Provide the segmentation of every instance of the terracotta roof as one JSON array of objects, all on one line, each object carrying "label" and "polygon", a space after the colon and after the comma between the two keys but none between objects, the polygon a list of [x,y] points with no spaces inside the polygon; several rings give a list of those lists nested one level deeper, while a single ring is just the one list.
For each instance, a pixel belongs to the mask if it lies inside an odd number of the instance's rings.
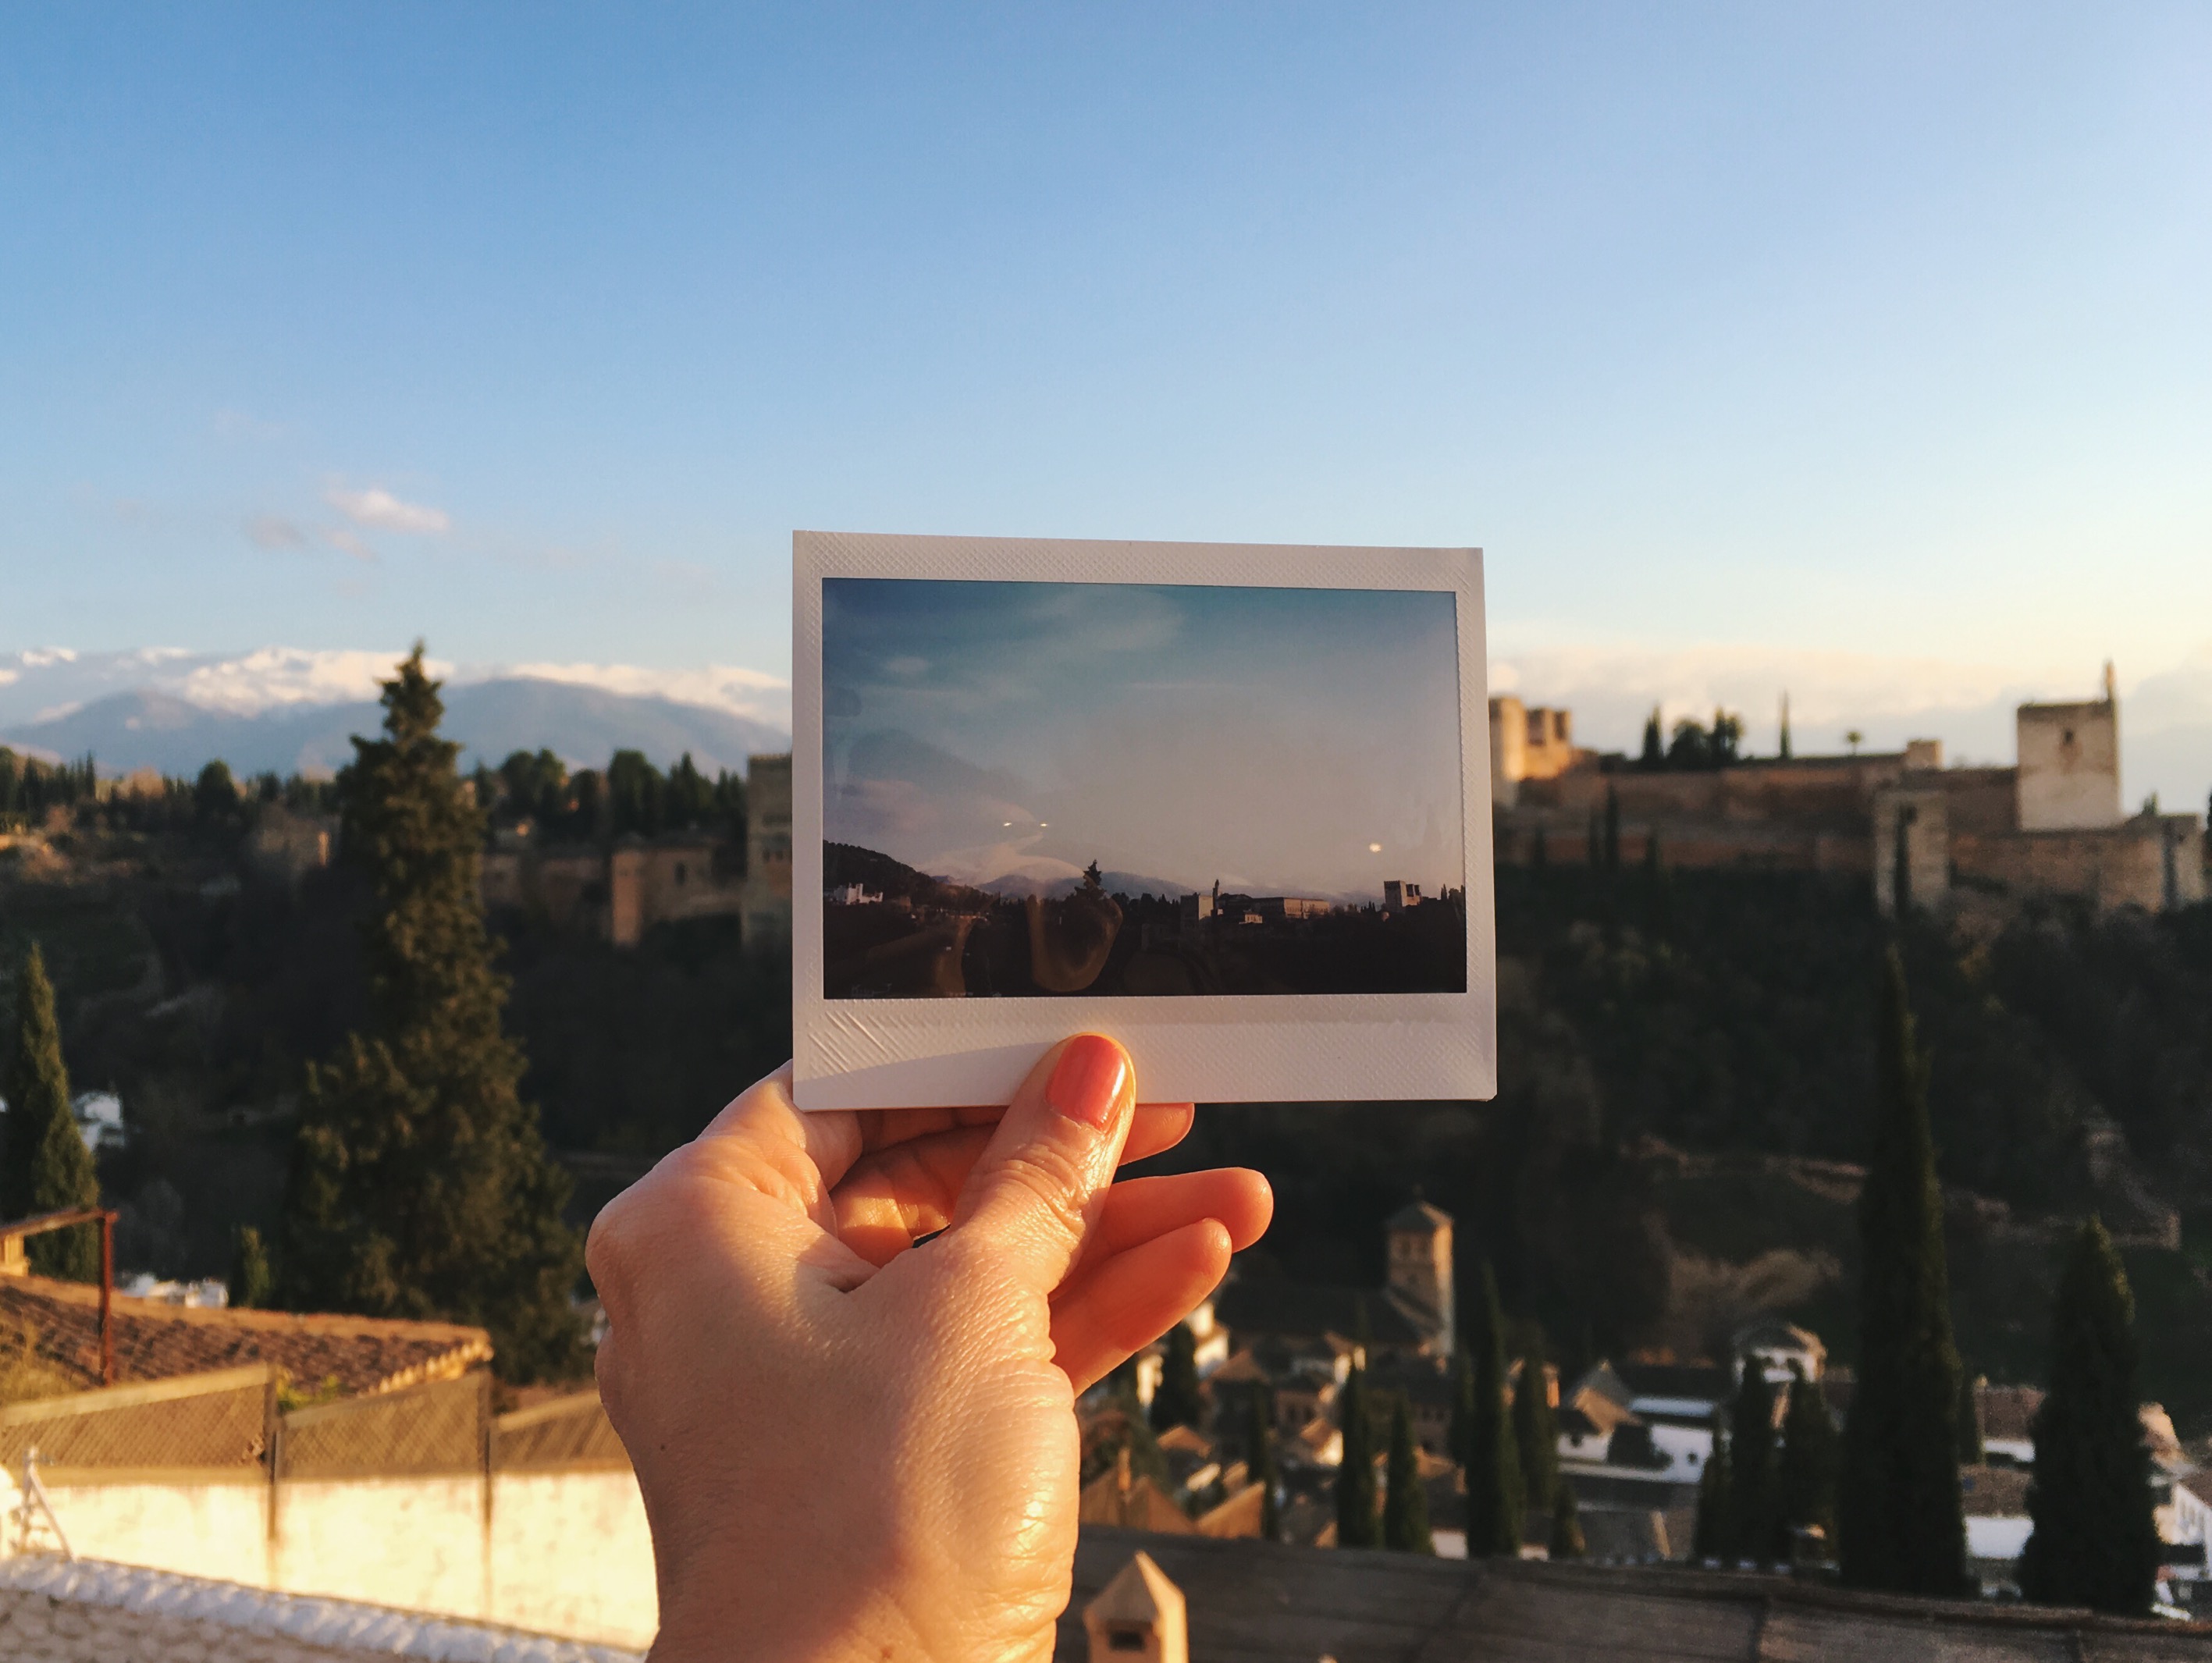
[{"label": "terracotta roof", "polygon": [[2045,1395],[2039,1388],[2028,1386],[1981,1386],[1977,1388],[1976,1397],[1984,1440],[2025,1441],[2032,1440],[2032,1422]]},{"label": "terracotta roof", "polygon": [[[117,1383],[163,1380],[258,1363],[273,1363],[303,1386],[318,1386],[333,1378],[347,1395],[376,1393],[458,1375],[492,1356],[490,1338],[483,1329],[453,1324],[268,1311],[193,1308],[118,1296],[113,1302]],[[86,1387],[99,1386],[99,1289],[91,1285],[33,1276],[0,1276],[0,1324],[33,1329],[40,1354]]]},{"label": "terracotta roof", "polygon": [[1970,1466],[1960,1468],[1960,1480],[1965,1514],[1974,1517],[2023,1517],[2027,1515],[2027,1493],[2033,1473],[2028,1469],[1986,1466]]},{"label": "terracotta roof", "polygon": [[1137,1528],[1157,1533],[1194,1533],[1198,1528],[1175,1501],[1148,1476],[1131,1476],[1117,1467],[1103,1472],[1081,1490],[1079,1507],[1079,1522]]}]

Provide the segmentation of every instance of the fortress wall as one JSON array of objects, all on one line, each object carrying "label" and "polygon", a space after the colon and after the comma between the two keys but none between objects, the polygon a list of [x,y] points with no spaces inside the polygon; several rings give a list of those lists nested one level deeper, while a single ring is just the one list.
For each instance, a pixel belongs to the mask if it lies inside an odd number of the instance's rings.
[{"label": "fortress wall", "polygon": [[2015,828],[2016,769],[2010,767],[1954,768],[1911,779],[1912,784],[1928,783],[1945,793],[1949,825],[1954,832],[1984,835],[2007,833]]},{"label": "fortress wall", "polygon": [[2143,816],[2109,828],[1954,835],[1954,864],[1960,876],[1994,881],[2017,890],[2085,895],[2100,911],[2130,905],[2159,911],[2169,903],[2188,905],[2204,897],[2203,828],[2193,816]]},{"label": "fortress wall", "polygon": [[[1632,869],[1644,864],[1650,836],[1657,835],[1662,865],[1672,868],[1723,868],[1864,873],[1871,870],[1871,844],[1866,829],[1836,830],[1814,826],[1733,822],[1717,819],[1632,820],[1624,810],[1620,841],[1622,866]],[[1538,833],[1543,834],[1546,864],[1565,866],[1588,865],[1597,853],[1589,847],[1589,821],[1562,815],[1503,810],[1496,816],[1493,852],[1499,865],[1532,865]]]}]

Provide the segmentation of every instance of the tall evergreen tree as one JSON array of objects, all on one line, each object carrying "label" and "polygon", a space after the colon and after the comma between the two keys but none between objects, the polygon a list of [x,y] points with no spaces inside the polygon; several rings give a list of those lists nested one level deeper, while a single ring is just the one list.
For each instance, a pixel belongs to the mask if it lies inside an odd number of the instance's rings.
[{"label": "tall evergreen tree", "polygon": [[342,845],[368,879],[372,900],[362,934],[373,1023],[368,1034],[351,1034],[331,1062],[312,1069],[292,1162],[282,1264],[284,1302],[294,1308],[476,1321],[491,1330],[501,1372],[520,1381],[560,1375],[578,1365],[582,1332],[569,1301],[581,1267],[581,1242],[560,1218],[570,1184],[545,1153],[535,1111],[518,1096],[525,1059],[501,1026],[507,983],[494,968],[477,890],[483,818],[453,765],[458,747],[437,736],[443,708],[418,646],[384,688],[384,738],[354,741],[357,755],[342,783]]},{"label": "tall evergreen tree", "polygon": [[1699,1481],[1693,1533],[1693,1553],[1700,1561],[1717,1561],[1724,1565],[1735,1563],[1739,1556],[1741,1540],[1735,1510],[1735,1486],[1726,1427],[1719,1415],[1715,1413],[1711,1448]]},{"label": "tall evergreen tree", "polygon": [[1901,961],[1893,946],[1887,956],[1881,984],[1872,1150],[1858,1206],[1863,1248],[1860,1374],[1845,1430],[1838,1509],[1842,1577],[1850,1586],[1927,1595],[1960,1595],[1969,1591],[1955,1424],[1960,1364],[1952,1338],[1942,1210],[1927,1108],[1928,1059],[1915,1037]]},{"label": "tall evergreen tree", "polygon": [[1617,873],[1620,869],[1620,809],[1617,789],[1608,784],[1604,814],[1603,837],[1603,856],[1605,870],[1609,873]]},{"label": "tall evergreen tree", "polygon": [[1550,1384],[1541,1344],[1534,1344],[1524,1354],[1512,1404],[1516,1451],[1523,1484],[1525,1511],[1548,1512],[1552,1508],[1559,1483],[1558,1422],[1550,1398]]},{"label": "tall evergreen tree", "polygon": [[1447,1429],[1447,1449],[1452,1460],[1463,1469],[1471,1465],[1475,1420],[1475,1393],[1474,1367],[1464,1336],[1455,1352],[1450,1378],[1450,1394]]},{"label": "tall evergreen tree", "polygon": [[1741,1361],[1737,1390],[1730,1411],[1729,1439],[1733,1484],[1732,1513],[1736,1524],[1740,1555],[1761,1563],[1773,1560],[1779,1531],[1776,1493],[1775,1399],[1758,1358],[1747,1355]]},{"label": "tall evergreen tree", "polygon": [[1424,1554],[1435,1553],[1425,1492],[1419,1478],[1419,1462],[1406,1401],[1402,1394],[1394,1400],[1388,1460],[1388,1485],[1382,1522],[1382,1545],[1388,1549]]},{"label": "tall evergreen tree", "polygon": [[1249,1394],[1246,1428],[1246,1459],[1248,1480],[1263,1486],[1260,1530],[1261,1539],[1272,1541],[1280,1539],[1279,1496],[1279,1473],[1273,1447],[1271,1394],[1266,1382],[1255,1381]]},{"label": "tall evergreen tree", "polygon": [[1472,1362],[1472,1405],[1463,1466],[1468,1502],[1467,1549],[1469,1557],[1514,1555],[1521,1545],[1525,1495],[1514,1433],[1506,1409],[1504,1321],[1492,1271],[1486,1259],[1477,1278],[1476,1325],[1468,1342]]},{"label": "tall evergreen tree", "polygon": [[1789,695],[1785,690],[1782,695],[1778,756],[1782,761],[1792,760],[1793,751],[1790,711]]},{"label": "tall evergreen tree", "polygon": [[1777,1476],[1779,1506],[1784,1526],[1796,1530],[1819,1530],[1832,1557],[1837,1532],[1837,1495],[1840,1455],[1839,1435],[1822,1388],[1795,1371],[1794,1366]]},{"label": "tall evergreen tree", "polygon": [[1355,1361],[1338,1399],[1342,1450],[1336,1481],[1337,1545],[1345,1548],[1370,1548],[1380,1545],[1373,1441],[1372,1417],[1364,1365]]},{"label": "tall evergreen tree", "polygon": [[1162,1377],[1150,1406],[1151,1423],[1156,1431],[1180,1425],[1197,1426],[1203,1417],[1205,1407],[1196,1369],[1194,1338],[1187,1323],[1178,1322],[1166,1337]]},{"label": "tall evergreen tree", "polygon": [[1585,1557],[1587,1551],[1585,1538],[1579,1522],[1577,1501],[1571,1484],[1563,1481],[1556,1486],[1547,1552],[1552,1560],[1577,1559]]},{"label": "tall evergreen tree", "polygon": [[2160,1557],[2148,1454],[2138,1412],[2133,1297],[2119,1256],[2100,1222],[2092,1217],[2075,1237],[2053,1305],[2049,1389],[2032,1427],[2035,1454],[2027,1505],[2034,1526],[2020,1563],[2021,1588],[2030,1600],[2127,1614],[2146,1614],[2151,1605]]},{"label": "tall evergreen tree", "polygon": [[[52,986],[39,945],[34,941],[24,954],[16,979],[13,1042],[0,1086],[7,1102],[4,1159],[0,1159],[0,1214],[13,1219],[99,1205],[99,1188],[94,1163],[74,1120]],[[26,1243],[31,1268],[43,1276],[88,1282],[100,1279],[100,1231],[96,1223],[42,1234]]]},{"label": "tall evergreen tree", "polygon": [[1665,766],[1666,756],[1660,708],[1655,707],[1647,719],[1644,731],[1638,764],[1645,769],[1656,769]]},{"label": "tall evergreen tree", "polygon": [[1986,1383],[1985,1377],[1968,1377],[1962,1368],[1957,1413],[1959,1456],[1961,1466],[1982,1465],[1986,1456],[1984,1429],[1979,1406],[1979,1389]]}]

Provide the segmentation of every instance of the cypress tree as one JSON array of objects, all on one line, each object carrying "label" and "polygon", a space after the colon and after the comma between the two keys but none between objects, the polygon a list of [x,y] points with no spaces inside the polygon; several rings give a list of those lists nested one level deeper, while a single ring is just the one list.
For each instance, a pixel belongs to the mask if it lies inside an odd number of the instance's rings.
[{"label": "cypress tree", "polygon": [[1731,1408],[1729,1435],[1733,1484],[1732,1511],[1736,1526],[1740,1556],[1760,1563],[1772,1561],[1778,1532],[1775,1491],[1776,1469],[1773,1392],[1756,1356],[1747,1355],[1742,1359],[1737,1392]]},{"label": "cypress tree", "polygon": [[1272,1541],[1280,1539],[1279,1489],[1279,1475],[1273,1449],[1271,1397],[1266,1383],[1255,1381],[1249,1395],[1246,1432],[1246,1458],[1248,1479],[1263,1486],[1260,1533],[1261,1539]]},{"label": "cypress tree", "polygon": [[1717,1413],[1714,1423],[1712,1447],[1699,1481],[1693,1536],[1693,1553],[1700,1561],[1717,1561],[1724,1565],[1734,1563],[1739,1556],[1741,1543],[1735,1509],[1735,1488],[1726,1429]]},{"label": "cypress tree", "polygon": [[1858,1206],[1863,1251],[1861,1298],[1862,1368],[1845,1431],[1838,1504],[1842,1577],[1851,1587],[1948,1597],[1969,1592],[1955,1421],[1960,1365],[1952,1340],[1942,1210],[1927,1108],[1928,1059],[1914,1037],[1901,961],[1893,946],[1887,956],[1881,986],[1873,1145]]},{"label": "cypress tree", "polygon": [[1425,1494],[1419,1478],[1419,1463],[1405,1399],[1401,1395],[1394,1403],[1388,1460],[1388,1487],[1382,1523],[1382,1546],[1397,1551],[1433,1555],[1434,1551]]},{"label": "cypress tree", "polygon": [[1161,1381],[1150,1405],[1151,1423],[1155,1430],[1164,1430],[1177,1425],[1196,1426],[1203,1417],[1204,1405],[1195,1366],[1194,1338],[1187,1323],[1178,1322],[1167,1335]]},{"label": "cypress tree", "polygon": [[1467,1448],[1462,1459],[1468,1501],[1468,1553],[1470,1557],[1514,1555],[1520,1547],[1525,1499],[1516,1441],[1506,1410],[1504,1325],[1493,1272],[1486,1260],[1479,1272],[1476,1331],[1468,1338],[1473,1365]]},{"label": "cypress tree", "polygon": [[1620,811],[1617,790],[1609,784],[1607,788],[1603,829],[1603,853],[1605,868],[1608,873],[1617,873],[1620,868]]},{"label": "cypress tree", "polygon": [[1513,1395],[1513,1419],[1517,1457],[1523,1484],[1525,1510],[1547,1513],[1553,1507],[1559,1482],[1557,1418],[1550,1399],[1549,1383],[1541,1344],[1534,1344],[1523,1355],[1519,1381]]},{"label": "cypress tree", "polygon": [[1454,1356],[1447,1435],[1447,1451],[1455,1463],[1464,1469],[1471,1464],[1475,1418],[1475,1392],[1473,1363],[1463,1337]]},{"label": "cypress tree", "polygon": [[1577,1559],[1585,1557],[1588,1549],[1578,1516],[1578,1506],[1572,1485],[1564,1481],[1556,1485],[1548,1545],[1548,1557],[1553,1560]]},{"label": "cypress tree", "polygon": [[234,1237],[233,1262],[228,1280],[228,1304],[234,1308],[259,1308],[268,1304],[274,1280],[264,1245],[258,1230],[251,1225],[239,1228]]},{"label": "cypress tree", "polygon": [[1656,769],[1664,767],[1665,753],[1660,708],[1655,707],[1648,718],[1644,727],[1638,765],[1646,769]]},{"label": "cypress tree", "polygon": [[1986,1383],[1985,1377],[1966,1377],[1962,1367],[1958,1413],[1959,1459],[1962,1466],[1983,1465],[1986,1454],[1979,1404],[1979,1388]]},{"label": "cypress tree", "polygon": [[1837,1533],[1836,1511],[1840,1450],[1839,1435],[1824,1393],[1817,1383],[1805,1380],[1794,1367],[1778,1472],[1778,1502],[1784,1526],[1796,1530],[1819,1530],[1832,1557]]},{"label": "cypress tree", "polygon": [[561,1219],[570,1183],[544,1148],[535,1110],[519,1097],[523,1054],[501,1026],[507,982],[495,970],[477,890],[483,816],[454,767],[458,746],[437,737],[443,708],[417,646],[384,688],[384,738],[360,740],[340,789],[343,852],[368,877],[373,899],[362,932],[373,1014],[369,1032],[351,1034],[330,1062],[311,1069],[292,1164],[284,1229],[283,1299],[290,1308],[477,1322],[491,1330],[501,1373],[524,1381],[567,1374],[581,1358],[581,1330],[569,1302],[581,1268],[581,1242]]},{"label": "cypress tree", "polygon": [[1336,1479],[1337,1545],[1346,1548],[1369,1548],[1379,1545],[1380,1539],[1371,1420],[1364,1367],[1355,1362],[1338,1400],[1343,1453]]},{"label": "cypress tree", "polygon": [[[53,997],[40,947],[34,941],[24,954],[15,982],[14,1039],[0,1089],[7,1102],[5,1158],[0,1161],[0,1211],[10,1220],[99,1205],[99,1187],[94,1163],[74,1120]],[[96,1223],[40,1235],[25,1244],[31,1268],[40,1275],[92,1283],[100,1278],[100,1232]]]},{"label": "cypress tree", "polygon": [[1793,751],[1788,692],[1784,691],[1782,696],[1778,756],[1781,760],[1787,761],[1792,758]]},{"label": "cypress tree", "polygon": [[2138,1414],[2133,1299],[2121,1260],[2100,1221],[2094,1217],[2082,1226],[2073,1241],[2053,1306],[2049,1391],[2032,1425],[2035,1457],[2027,1504],[2034,1526],[2020,1564],[2021,1587],[2027,1599],[2042,1603],[2087,1605],[2110,1613],[2144,1615],[2151,1606],[2160,1557],[2148,1453]]}]

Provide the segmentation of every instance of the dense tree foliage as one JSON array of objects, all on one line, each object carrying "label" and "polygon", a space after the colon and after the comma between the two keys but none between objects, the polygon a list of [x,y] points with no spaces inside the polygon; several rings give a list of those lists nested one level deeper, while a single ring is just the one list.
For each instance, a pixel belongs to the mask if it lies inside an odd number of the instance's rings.
[{"label": "dense tree foliage", "polygon": [[1788,1531],[1819,1531],[1832,1557],[1837,1533],[1837,1508],[1841,1457],[1839,1432],[1821,1387],[1795,1371],[1794,1364],[1777,1473],[1778,1502],[1783,1524]]},{"label": "dense tree foliage", "polygon": [[2100,1222],[2092,1218],[2073,1241],[2052,1314],[2048,1392],[2032,1427],[2036,1457],[2027,1503],[2034,1527],[2020,1563],[2021,1586],[2028,1599],[2126,1614],[2148,1611],[2160,1560],[2148,1458],[2138,1412],[2133,1298],[2118,1255]]},{"label": "dense tree foliage", "polygon": [[1393,1405],[1387,1467],[1387,1490],[1382,1520],[1382,1545],[1388,1549],[1424,1554],[1434,1554],[1425,1493],[1419,1477],[1419,1460],[1406,1400],[1401,1395]]},{"label": "dense tree foliage", "polygon": [[[0,1094],[7,1102],[4,1149],[0,1149],[0,1216],[15,1219],[98,1205],[99,1186],[94,1162],[76,1125],[52,986],[40,947],[34,942],[25,953],[15,979],[12,1039],[0,1077]],[[88,1224],[42,1234],[26,1244],[32,1268],[42,1275],[94,1283],[100,1278],[100,1237],[98,1225]]]},{"label": "dense tree foliage", "polygon": [[1943,1212],[1927,1106],[1928,1065],[1915,1034],[1902,962],[1893,950],[1882,969],[1875,1131],[1858,1207],[1863,1239],[1861,1364],[1845,1437],[1839,1508],[1842,1576],[1853,1586],[1908,1593],[1952,1595],[1966,1590],[1966,1534],[1958,1470],[1956,1415],[1960,1363],[1953,1343]]},{"label": "dense tree foliage", "polygon": [[1197,1426],[1205,1417],[1206,1406],[1196,1369],[1194,1337],[1187,1323],[1178,1322],[1166,1335],[1162,1376],[1150,1406],[1150,1421],[1155,1430],[1165,1430],[1175,1426]]},{"label": "dense tree foliage", "polygon": [[1729,1440],[1725,1422],[1716,1415],[1711,1452],[1700,1475],[1694,1521],[1692,1551],[1698,1559],[1733,1564],[1741,1550],[1741,1533],[1735,1511],[1736,1494]]},{"label": "dense tree foliage", "polygon": [[1254,1381],[1247,1395],[1244,1446],[1249,1482],[1262,1486],[1260,1534],[1262,1539],[1273,1541],[1280,1539],[1280,1474],[1274,1448],[1271,1393],[1264,1381]]},{"label": "dense tree foliage", "polygon": [[1557,1417],[1551,1399],[1550,1381],[1541,1344],[1532,1346],[1523,1353],[1512,1403],[1516,1448],[1523,1484],[1525,1510],[1547,1513],[1553,1508],[1559,1485]]},{"label": "dense tree foliage", "polygon": [[1334,1488],[1338,1546],[1347,1548],[1379,1546],[1381,1539],[1373,1442],[1373,1419],[1364,1366],[1355,1361],[1339,1396],[1338,1409],[1342,1448]]},{"label": "dense tree foliage", "polygon": [[1486,1263],[1480,1266],[1473,1311],[1475,1320],[1468,1333],[1472,1399],[1463,1448],[1453,1452],[1463,1469],[1467,1499],[1467,1552],[1471,1558],[1517,1553],[1527,1502],[1514,1427],[1507,1408],[1504,1323],[1493,1275]]},{"label": "dense tree foliage", "polygon": [[534,1111],[519,1096],[523,1056],[501,1024],[507,985],[494,969],[477,888],[482,816],[453,768],[458,746],[437,737],[442,707],[417,649],[385,686],[385,738],[360,740],[343,786],[345,853],[367,878],[372,899],[362,935],[371,1018],[367,1033],[350,1034],[328,1065],[313,1069],[293,1162],[281,1271],[287,1300],[294,1308],[473,1320],[492,1330],[500,1367],[518,1380],[562,1375],[578,1366],[581,1332],[568,1300],[581,1271],[581,1241],[561,1220],[569,1180],[546,1156]]},{"label": "dense tree foliage", "polygon": [[1729,1410],[1729,1445],[1732,1456],[1730,1514],[1735,1522],[1739,1554],[1757,1563],[1770,1563],[1781,1557],[1782,1524],[1778,1493],[1778,1460],[1774,1393],[1755,1356],[1741,1359],[1736,1393]]}]

